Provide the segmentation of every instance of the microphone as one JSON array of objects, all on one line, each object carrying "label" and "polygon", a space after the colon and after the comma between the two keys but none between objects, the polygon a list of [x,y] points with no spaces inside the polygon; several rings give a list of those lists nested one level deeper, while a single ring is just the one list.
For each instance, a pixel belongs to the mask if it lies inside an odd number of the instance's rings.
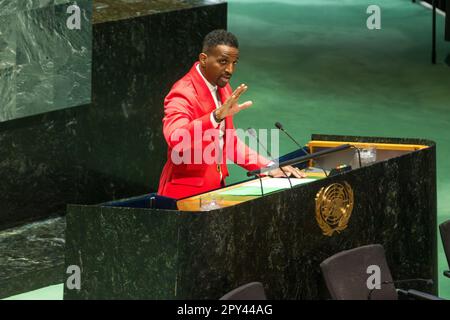
[{"label": "microphone", "polygon": [[[276,122],[275,125],[276,129],[277,128],[286,134],[299,148],[299,149],[303,149],[297,141],[286,131],[280,122]],[[328,175],[325,170],[321,167],[318,168],[322,170],[323,170],[324,173],[327,178],[328,176]]]},{"label": "microphone", "polygon": [[[428,285],[433,285],[433,283],[434,283],[432,279],[426,279],[417,278],[413,279],[408,279],[392,281],[385,281],[381,283],[381,285],[390,284],[394,284],[412,282],[424,282]],[[374,290],[376,290],[376,288],[374,288],[370,290],[368,296],[368,300],[371,300],[371,297]],[[399,289],[400,292],[405,295],[409,295],[409,290],[404,291],[406,290]],[[417,296],[418,295],[421,293],[415,290],[411,290],[413,291],[412,293]],[[419,294],[416,293],[418,292]]]},{"label": "microphone", "polygon": [[[247,131],[250,135],[256,139],[258,143],[269,156],[270,158],[273,162],[275,161],[272,156],[270,152],[267,149],[260,141],[258,137],[257,138],[256,130],[252,128],[248,128]],[[291,181],[289,177],[282,167],[279,166],[280,170],[281,170],[288,180],[290,185],[290,188],[293,188]]]},{"label": "microphone", "polygon": [[277,128],[286,134],[301,150],[302,148],[298,142],[286,131],[280,122],[276,122],[275,125],[276,129]]}]

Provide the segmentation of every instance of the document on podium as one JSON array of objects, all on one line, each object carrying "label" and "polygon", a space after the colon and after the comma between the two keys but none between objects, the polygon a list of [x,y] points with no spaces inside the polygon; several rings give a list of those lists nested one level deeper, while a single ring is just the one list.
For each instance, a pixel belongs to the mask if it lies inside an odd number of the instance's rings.
[{"label": "document on podium", "polygon": [[[218,193],[221,195],[229,195],[244,196],[261,195],[261,181],[262,181],[263,194],[266,194],[277,191],[291,188],[288,178],[267,178],[262,180],[257,179],[253,180],[235,188],[229,189]],[[317,179],[305,178],[290,178],[293,187],[302,184],[308,183],[316,180]]]}]

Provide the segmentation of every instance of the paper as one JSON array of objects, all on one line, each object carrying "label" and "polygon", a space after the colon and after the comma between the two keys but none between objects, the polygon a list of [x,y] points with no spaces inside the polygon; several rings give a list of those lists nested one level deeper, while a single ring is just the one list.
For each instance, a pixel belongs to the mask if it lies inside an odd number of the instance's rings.
[{"label": "paper", "polygon": [[[229,195],[234,196],[261,196],[261,188],[259,185],[258,187],[254,186],[246,187],[248,186],[241,186],[232,189],[219,192],[217,193],[221,196]],[[264,190],[264,194],[266,194],[280,190],[279,188],[265,188]]]},{"label": "paper", "polygon": [[[264,179],[262,180],[263,184],[263,188],[268,188],[285,189],[290,188],[290,185],[289,180],[290,180],[290,181],[293,187],[294,186],[314,181],[317,179],[303,178],[289,178],[291,179],[283,178],[272,178],[268,179]],[[259,179],[246,183],[245,186],[249,187],[253,187],[255,186],[260,187],[261,183]]]},{"label": "paper", "polygon": [[[254,196],[261,195],[261,182],[258,178],[256,180],[248,182],[240,186],[231,189],[218,192],[219,195],[224,195],[247,196]],[[277,191],[290,188],[289,182],[287,178],[271,178],[269,179],[263,179],[263,190],[264,194],[266,194]],[[290,178],[293,187],[297,185],[311,182],[317,179],[311,179],[305,178],[301,179],[297,178]]]}]

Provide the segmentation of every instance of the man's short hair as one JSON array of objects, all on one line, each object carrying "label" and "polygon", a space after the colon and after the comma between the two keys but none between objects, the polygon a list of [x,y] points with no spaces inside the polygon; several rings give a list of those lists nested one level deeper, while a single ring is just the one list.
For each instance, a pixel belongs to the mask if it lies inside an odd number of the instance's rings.
[{"label": "man's short hair", "polygon": [[239,48],[239,44],[237,39],[235,35],[225,30],[221,29],[217,29],[212,31],[206,35],[203,41],[203,47],[202,49],[204,53],[208,52],[212,49],[219,45],[225,45],[236,48],[237,49]]}]

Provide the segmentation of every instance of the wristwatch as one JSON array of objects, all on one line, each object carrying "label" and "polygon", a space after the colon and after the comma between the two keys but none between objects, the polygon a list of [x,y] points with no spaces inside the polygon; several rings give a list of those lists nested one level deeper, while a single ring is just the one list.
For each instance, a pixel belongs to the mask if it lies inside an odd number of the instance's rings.
[{"label": "wristwatch", "polygon": [[218,123],[219,123],[224,119],[218,119],[217,114],[216,116],[216,111],[218,110],[214,110],[213,113],[214,120]]}]

